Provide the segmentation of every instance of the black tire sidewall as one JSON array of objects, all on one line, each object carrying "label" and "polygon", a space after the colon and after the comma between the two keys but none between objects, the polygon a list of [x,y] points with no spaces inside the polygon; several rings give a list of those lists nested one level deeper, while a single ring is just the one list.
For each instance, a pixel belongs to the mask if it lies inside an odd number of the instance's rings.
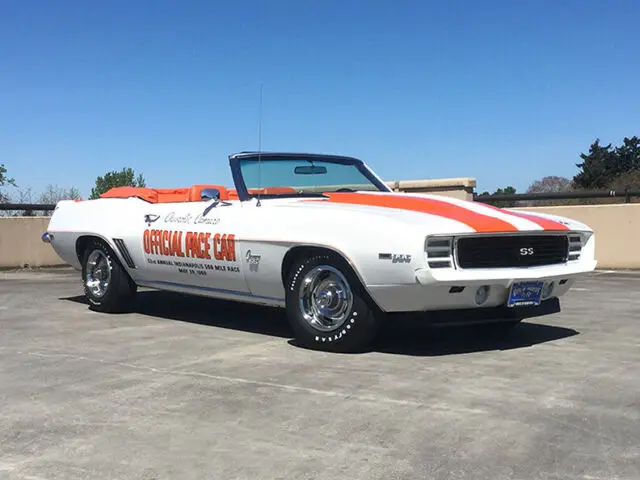
[{"label": "black tire sidewall", "polygon": [[[322,254],[295,261],[287,280],[286,291],[286,304],[287,316],[296,336],[297,343],[305,347],[315,349],[347,352],[361,349],[366,347],[374,337],[378,327],[378,320],[359,280],[352,272],[349,266],[341,259],[335,256]],[[353,305],[345,323],[333,330],[327,332],[314,329],[303,317],[299,307],[299,289],[301,281],[310,270],[319,265],[327,265],[337,269],[345,276],[353,295]]]},{"label": "black tire sidewall", "polygon": [[[84,251],[82,265],[82,278],[84,293],[89,302],[91,308],[100,311],[115,312],[125,310],[130,307],[130,301],[135,289],[128,275],[121,265],[117,258],[107,244],[104,241],[97,239],[89,241]],[[97,250],[101,251],[107,258],[110,270],[110,280],[105,293],[102,297],[96,297],[88,288],[86,284],[87,261],[92,252]]]}]

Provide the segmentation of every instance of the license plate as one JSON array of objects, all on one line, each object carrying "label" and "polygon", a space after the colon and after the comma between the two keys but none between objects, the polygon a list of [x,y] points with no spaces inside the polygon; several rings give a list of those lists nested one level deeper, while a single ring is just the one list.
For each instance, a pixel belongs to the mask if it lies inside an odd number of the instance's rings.
[{"label": "license plate", "polygon": [[540,305],[544,282],[538,281],[528,281],[524,282],[516,282],[512,285],[507,303],[508,307],[525,306],[535,306]]}]

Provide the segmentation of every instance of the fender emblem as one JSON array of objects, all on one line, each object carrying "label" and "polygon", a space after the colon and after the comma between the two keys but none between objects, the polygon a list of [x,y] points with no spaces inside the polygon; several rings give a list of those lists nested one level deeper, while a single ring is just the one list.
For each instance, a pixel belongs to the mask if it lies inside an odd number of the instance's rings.
[{"label": "fender emblem", "polygon": [[392,263],[410,263],[411,261],[411,255],[407,254],[392,254]]},{"label": "fender emblem", "polygon": [[256,255],[251,252],[249,249],[246,253],[246,261],[248,262],[250,271],[257,272],[258,270],[261,257],[260,255]]},{"label": "fender emblem", "polygon": [[145,214],[144,219],[145,223],[146,223],[149,225],[154,222],[157,221],[160,217],[159,215],[147,214]]},{"label": "fender emblem", "polygon": [[379,253],[378,257],[380,261],[381,260],[390,260],[394,263],[410,263],[412,258],[410,254],[383,253]]}]

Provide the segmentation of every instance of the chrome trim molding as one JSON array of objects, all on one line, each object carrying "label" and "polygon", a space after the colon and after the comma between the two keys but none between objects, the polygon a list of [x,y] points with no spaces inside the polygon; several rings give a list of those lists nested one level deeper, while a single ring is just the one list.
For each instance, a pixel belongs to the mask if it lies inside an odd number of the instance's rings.
[{"label": "chrome trim molding", "polygon": [[208,292],[216,294],[232,295],[237,296],[279,302],[284,302],[285,298],[280,298],[257,295],[251,293],[225,289],[200,286],[163,281],[139,281],[138,284],[154,288],[162,289],[162,287],[173,288],[178,288],[190,290]]}]

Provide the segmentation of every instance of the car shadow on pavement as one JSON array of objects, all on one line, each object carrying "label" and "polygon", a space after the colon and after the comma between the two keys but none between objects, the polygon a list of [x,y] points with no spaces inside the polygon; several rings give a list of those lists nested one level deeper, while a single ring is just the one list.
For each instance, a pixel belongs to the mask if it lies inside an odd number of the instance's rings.
[{"label": "car shadow on pavement", "polygon": [[[401,317],[388,320],[370,348],[360,353],[377,352],[398,355],[421,356],[442,356],[496,350],[520,349],[573,336],[580,334],[576,330],[535,322],[528,320],[516,326],[506,335],[484,333],[482,326],[430,326],[418,318]],[[250,305],[237,302],[225,301],[171,292],[151,291],[138,292],[134,313],[157,318],[260,334],[270,336],[292,339],[293,332],[282,309]],[[88,305],[86,298],[81,295],[60,299]],[[290,345],[296,346],[295,340],[289,340]]]},{"label": "car shadow on pavement", "polygon": [[415,321],[404,319],[392,325],[386,325],[379,336],[374,349],[383,353],[417,356],[438,356],[462,354],[495,350],[508,350],[525,348],[577,335],[580,333],[574,329],[535,322],[531,320],[526,320],[515,326],[510,331],[503,333],[493,333],[481,325],[451,326],[433,326],[421,324],[419,318]]},{"label": "car shadow on pavement", "polygon": [[[177,293],[151,290],[138,292],[134,309],[131,313],[148,316],[156,318],[248,332],[284,338],[291,338],[293,333],[281,309],[253,305]],[[89,305],[84,295],[62,298],[74,302]]]}]

